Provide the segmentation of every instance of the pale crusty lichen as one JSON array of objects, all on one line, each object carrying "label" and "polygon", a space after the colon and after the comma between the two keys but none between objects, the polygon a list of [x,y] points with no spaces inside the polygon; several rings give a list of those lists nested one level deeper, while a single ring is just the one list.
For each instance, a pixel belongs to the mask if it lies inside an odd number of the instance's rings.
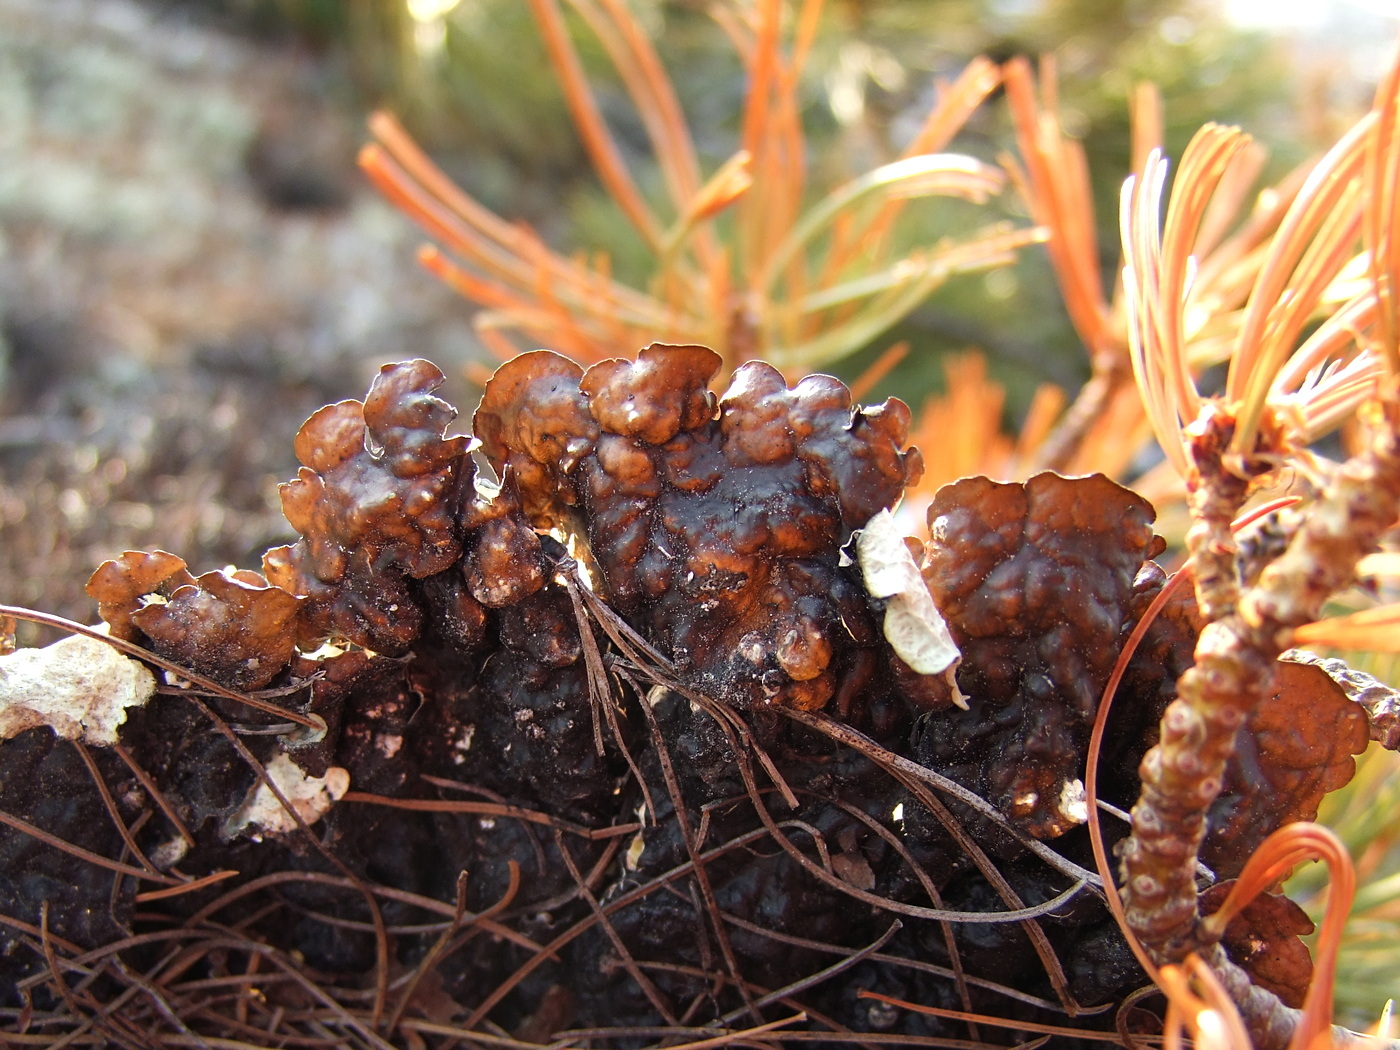
[{"label": "pale crusty lichen", "polygon": [[50,727],[60,737],[108,747],[117,742],[117,729],[126,719],[127,708],[143,706],[154,693],[155,681],[150,671],[137,661],[123,655],[106,643],[83,636],[73,636],[43,648],[25,648],[0,658],[0,739],[9,739],[26,730],[42,726]]},{"label": "pale crusty lichen", "polygon": [[[311,824],[320,819],[349,789],[350,777],[347,769],[331,766],[323,777],[310,777],[285,754],[279,754],[266,765],[267,774],[304,823]],[[241,834],[280,834],[297,830],[297,820],[286,809],[265,782],[260,780],[250,792],[243,805],[230,816],[224,827],[224,837],[229,840]]]}]

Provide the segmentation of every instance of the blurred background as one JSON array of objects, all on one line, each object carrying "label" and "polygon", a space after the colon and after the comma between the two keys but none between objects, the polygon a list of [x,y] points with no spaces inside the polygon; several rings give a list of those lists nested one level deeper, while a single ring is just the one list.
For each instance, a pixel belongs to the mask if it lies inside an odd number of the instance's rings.
[{"label": "blurred background", "polygon": [[[644,246],[593,175],[526,3],[507,0],[0,0],[0,597],[89,621],[94,611],[81,588],[98,562],[128,547],[165,546],[199,571],[229,563],[254,567],[265,547],[287,540],[275,486],[295,471],[291,437],[307,414],[326,401],[359,396],[381,362],[428,356],[450,375],[446,396],[470,415],[486,355],[471,326],[472,309],[416,266],[417,230],[372,191],[353,165],[368,111],[387,106],[455,180],[498,214],[529,224],[556,250],[606,251],[620,279],[645,280]],[[1384,0],[1341,2],[1158,0],[829,0],[801,88],[813,194],[896,157],[930,107],[936,80],[953,78],[972,56],[1057,55],[1064,129],[1084,144],[1093,176],[1106,274],[1116,256],[1116,193],[1129,164],[1128,96],[1135,82],[1153,80],[1163,92],[1169,153],[1208,119],[1242,124],[1270,146],[1272,176],[1325,147],[1365,106],[1399,24]],[[916,405],[943,386],[945,354],[978,348],[1006,392],[1001,424],[1013,433],[1037,385],[1052,381],[1072,394],[1089,372],[1040,247],[1030,247],[1013,267],[956,279],[870,345],[828,367],[849,379],[897,339],[912,349],[871,395],[897,394]],[[674,80],[706,174],[734,153],[746,84],[741,65],[713,13],[706,0],[628,0]],[[639,121],[595,39],[574,33],[607,120],[644,189],[660,182]],[[971,121],[954,147],[990,161],[1012,144],[1005,108],[995,99]],[[934,209],[910,214],[903,236],[936,238],[947,216]],[[1009,193],[1003,216],[1026,222]]]}]

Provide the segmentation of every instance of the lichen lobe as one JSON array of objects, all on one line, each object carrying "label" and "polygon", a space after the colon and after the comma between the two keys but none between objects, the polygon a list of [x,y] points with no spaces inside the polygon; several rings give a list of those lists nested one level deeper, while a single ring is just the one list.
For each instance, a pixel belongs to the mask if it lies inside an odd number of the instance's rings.
[{"label": "lichen lobe", "polygon": [[576,528],[600,572],[603,594],[670,656],[695,683],[740,706],[790,705],[810,710],[825,707],[856,660],[853,650],[870,647],[873,624],[857,577],[840,565],[840,549],[854,530],[895,501],[920,469],[916,451],[903,449],[910,415],[897,400],[875,409],[856,409],[845,386],[831,377],[810,376],[790,389],[775,368],[755,361],[740,367],[719,397],[708,388],[720,366],[720,357],[705,347],[652,344],[633,361],[609,359],[582,370],[556,355],[540,352],[512,360],[489,383],[474,422],[492,466],[519,490],[523,507],[537,528]]}]

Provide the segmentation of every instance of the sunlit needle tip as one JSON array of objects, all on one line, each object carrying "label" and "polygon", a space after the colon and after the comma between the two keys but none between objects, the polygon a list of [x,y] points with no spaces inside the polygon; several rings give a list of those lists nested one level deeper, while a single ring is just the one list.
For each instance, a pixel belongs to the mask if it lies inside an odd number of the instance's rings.
[{"label": "sunlit needle tip", "polygon": [[1390,1040],[1393,1036],[1393,1028],[1394,998],[1387,1000],[1382,1010],[1379,1018],[1371,1034],[1382,1040]]}]

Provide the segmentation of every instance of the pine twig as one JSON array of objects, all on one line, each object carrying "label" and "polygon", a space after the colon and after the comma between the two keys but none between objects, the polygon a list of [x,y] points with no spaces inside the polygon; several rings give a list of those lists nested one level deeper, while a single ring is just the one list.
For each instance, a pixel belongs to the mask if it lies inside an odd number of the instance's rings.
[{"label": "pine twig", "polygon": [[1178,682],[1178,696],[1163,718],[1161,741],[1142,762],[1143,792],[1133,812],[1133,831],[1123,850],[1124,898],[1128,924],[1158,963],[1178,963],[1193,951],[1202,951],[1236,1001],[1259,1050],[1282,1050],[1302,1016],[1249,982],[1200,931],[1194,877],[1197,853],[1206,831],[1206,812],[1221,790],[1225,762],[1233,751],[1235,732],[1269,690],[1275,659],[1291,644],[1295,628],[1316,619],[1326,598],[1353,582],[1358,560],[1375,548],[1380,535],[1400,517],[1400,401],[1393,396],[1366,409],[1373,435],[1367,448],[1342,465],[1281,556],[1261,572],[1257,583],[1241,592],[1233,540],[1217,528],[1218,519],[1248,485],[1222,469],[1221,444],[1203,439],[1212,433],[1228,441],[1229,420],[1209,412],[1193,447],[1198,486],[1192,500],[1198,523],[1188,540],[1197,563],[1197,595],[1211,622],[1199,637],[1195,664]]}]

